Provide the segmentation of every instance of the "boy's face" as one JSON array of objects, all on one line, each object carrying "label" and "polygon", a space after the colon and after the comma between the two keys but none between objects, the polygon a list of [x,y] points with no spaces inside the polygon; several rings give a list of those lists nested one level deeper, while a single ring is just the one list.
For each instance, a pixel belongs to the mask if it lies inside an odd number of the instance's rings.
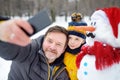
[{"label": "boy's face", "polygon": [[70,48],[71,49],[75,49],[79,47],[80,47],[80,45],[84,43],[84,39],[80,37],[73,35],[69,35],[69,40],[68,45]]},{"label": "boy's face", "polygon": [[55,61],[55,59],[56,59],[61,56],[61,55],[64,51],[66,47],[65,46],[66,41],[67,39],[65,35],[65,34],[58,32],[52,32],[48,33],[43,42],[43,50],[45,54],[45,55],[47,58],[49,63],[51,63]]}]

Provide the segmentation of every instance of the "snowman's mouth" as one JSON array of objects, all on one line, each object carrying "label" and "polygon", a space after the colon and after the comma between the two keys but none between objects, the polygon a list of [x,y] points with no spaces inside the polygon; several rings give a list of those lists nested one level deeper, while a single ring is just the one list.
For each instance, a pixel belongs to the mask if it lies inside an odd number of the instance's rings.
[{"label": "snowman's mouth", "polygon": [[88,32],[90,33],[87,33],[87,37],[95,38],[95,34],[91,33],[93,32]]}]

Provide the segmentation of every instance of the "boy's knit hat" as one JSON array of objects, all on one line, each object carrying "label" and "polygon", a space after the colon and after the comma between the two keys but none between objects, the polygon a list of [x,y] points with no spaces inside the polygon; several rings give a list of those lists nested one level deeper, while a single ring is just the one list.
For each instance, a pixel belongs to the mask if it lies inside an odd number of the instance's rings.
[{"label": "boy's knit hat", "polygon": [[81,29],[76,28],[78,27],[73,26],[69,26],[68,29],[68,34],[70,35],[74,35],[80,37],[84,39],[86,39],[86,31]]}]

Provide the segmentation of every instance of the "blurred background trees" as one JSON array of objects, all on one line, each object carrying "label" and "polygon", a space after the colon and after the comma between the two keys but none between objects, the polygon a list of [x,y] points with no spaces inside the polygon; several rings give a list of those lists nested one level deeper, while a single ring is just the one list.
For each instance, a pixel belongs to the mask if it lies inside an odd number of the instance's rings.
[{"label": "blurred background trees", "polygon": [[[26,16],[31,16],[36,14],[36,13],[44,8],[47,8],[51,16],[53,21],[55,21],[55,16],[66,16],[66,17],[71,15],[74,12],[79,12],[86,16],[90,16],[96,9],[101,8],[115,6],[120,7],[120,0],[103,0],[105,1],[101,0],[0,0],[0,15],[3,16],[21,16],[19,17]],[[67,21],[67,18],[66,19]]]}]

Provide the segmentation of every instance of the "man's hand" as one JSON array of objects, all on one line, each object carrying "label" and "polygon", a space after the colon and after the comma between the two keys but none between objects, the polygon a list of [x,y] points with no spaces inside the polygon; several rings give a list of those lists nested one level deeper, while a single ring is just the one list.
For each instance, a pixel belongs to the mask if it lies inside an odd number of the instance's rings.
[{"label": "man's hand", "polygon": [[11,43],[16,44],[21,46],[25,46],[29,44],[31,42],[30,38],[23,30],[23,29],[30,34],[34,33],[33,32],[33,30],[29,23],[27,21],[19,19],[13,19],[15,20],[11,20],[5,21],[1,23],[0,24],[0,40],[2,41]]}]

